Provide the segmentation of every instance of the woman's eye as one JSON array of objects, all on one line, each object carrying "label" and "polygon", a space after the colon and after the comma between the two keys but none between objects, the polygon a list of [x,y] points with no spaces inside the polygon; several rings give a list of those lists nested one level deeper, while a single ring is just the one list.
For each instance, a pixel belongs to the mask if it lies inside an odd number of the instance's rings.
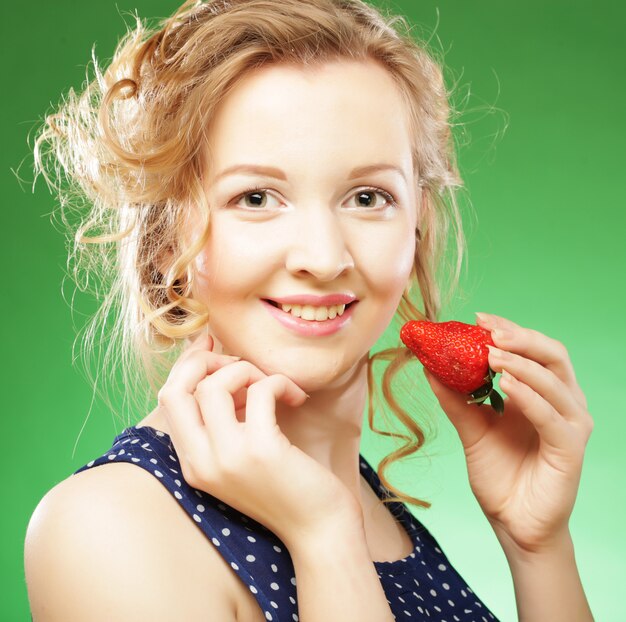
[{"label": "woman's eye", "polygon": [[[391,206],[395,207],[397,204],[393,196],[381,189],[377,188],[367,188],[357,192],[353,197],[357,204],[356,207],[364,207],[370,209],[370,210],[381,209]],[[376,199],[370,198],[376,195],[381,196],[386,200],[381,203],[377,203]]]},{"label": "woman's eye", "polygon": [[266,208],[268,199],[268,197],[274,198],[270,195],[269,195],[266,190],[259,188],[252,188],[247,190],[234,199],[233,204],[238,205],[241,200],[245,200],[244,209],[254,210],[258,210]]},{"label": "woman's eye", "polygon": [[[352,205],[357,208],[364,208],[368,211],[380,210],[390,207],[397,207],[397,203],[394,197],[387,192],[379,188],[367,188],[358,191],[351,197],[350,201],[357,201]],[[231,203],[238,206],[241,201],[245,201],[241,208],[253,211],[261,211],[268,207],[268,198],[276,199],[264,189],[256,187],[247,190],[237,196]],[[383,198],[385,201],[376,201],[376,195]]]}]

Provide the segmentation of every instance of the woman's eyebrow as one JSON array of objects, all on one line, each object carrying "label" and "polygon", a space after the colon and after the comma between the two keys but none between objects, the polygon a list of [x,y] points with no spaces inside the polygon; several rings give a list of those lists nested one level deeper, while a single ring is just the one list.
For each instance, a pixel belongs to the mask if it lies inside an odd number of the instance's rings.
[{"label": "woman's eyebrow", "polygon": [[[287,175],[280,169],[275,167],[251,164],[236,164],[225,169],[215,176],[213,184],[225,177],[236,173],[253,174],[259,174],[281,180],[287,181]],[[384,170],[390,170],[397,173],[407,182],[405,174],[401,167],[393,164],[385,163],[378,163],[354,168],[349,174],[348,179],[352,179]]]}]

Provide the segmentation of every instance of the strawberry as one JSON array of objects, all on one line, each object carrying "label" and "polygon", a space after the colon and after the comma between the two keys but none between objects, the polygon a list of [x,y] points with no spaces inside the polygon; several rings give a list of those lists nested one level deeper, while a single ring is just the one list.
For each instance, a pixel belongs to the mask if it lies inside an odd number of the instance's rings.
[{"label": "strawberry", "polygon": [[491,405],[499,415],[504,411],[503,399],[493,388],[492,380],[496,375],[489,365],[487,344],[494,345],[489,331],[481,327],[456,321],[435,322],[425,321],[410,321],[404,324],[400,332],[400,337],[402,341],[431,373],[446,386],[454,390],[472,396],[467,402],[481,405],[489,396]]}]

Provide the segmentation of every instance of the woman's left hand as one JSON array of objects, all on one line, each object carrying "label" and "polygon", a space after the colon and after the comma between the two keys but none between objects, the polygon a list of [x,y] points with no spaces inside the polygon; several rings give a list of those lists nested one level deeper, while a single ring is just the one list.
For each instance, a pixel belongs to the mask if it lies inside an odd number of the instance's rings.
[{"label": "woman's left hand", "polygon": [[570,530],[568,524],[578,490],[585,448],[593,428],[593,420],[587,409],[587,401],[578,383],[567,351],[563,344],[537,331],[522,327],[507,319],[482,313],[486,321],[477,320],[477,324],[491,331],[492,339],[498,348],[490,348],[489,364],[494,371],[501,372],[500,387],[507,394],[503,416],[498,416],[489,405],[466,404],[467,397],[446,387],[426,371],[426,376],[443,409],[459,434],[465,453],[471,489],[501,542],[531,553],[544,551]]}]

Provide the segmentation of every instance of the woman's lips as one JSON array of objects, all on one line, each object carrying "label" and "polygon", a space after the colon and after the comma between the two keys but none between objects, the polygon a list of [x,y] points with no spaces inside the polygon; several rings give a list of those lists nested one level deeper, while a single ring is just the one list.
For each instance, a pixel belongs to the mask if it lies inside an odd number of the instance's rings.
[{"label": "woman's lips", "polygon": [[322,295],[310,294],[305,294],[289,295],[272,298],[265,299],[279,304],[300,305],[324,306],[341,305],[346,305],[357,300],[357,297],[352,293],[335,293]]},{"label": "woman's lips", "polygon": [[351,322],[352,317],[357,301],[348,304],[341,316],[337,315],[335,318],[322,321],[302,319],[282,310],[277,304],[264,299],[260,299],[270,313],[274,317],[285,326],[297,333],[308,336],[323,336],[333,334]]}]

